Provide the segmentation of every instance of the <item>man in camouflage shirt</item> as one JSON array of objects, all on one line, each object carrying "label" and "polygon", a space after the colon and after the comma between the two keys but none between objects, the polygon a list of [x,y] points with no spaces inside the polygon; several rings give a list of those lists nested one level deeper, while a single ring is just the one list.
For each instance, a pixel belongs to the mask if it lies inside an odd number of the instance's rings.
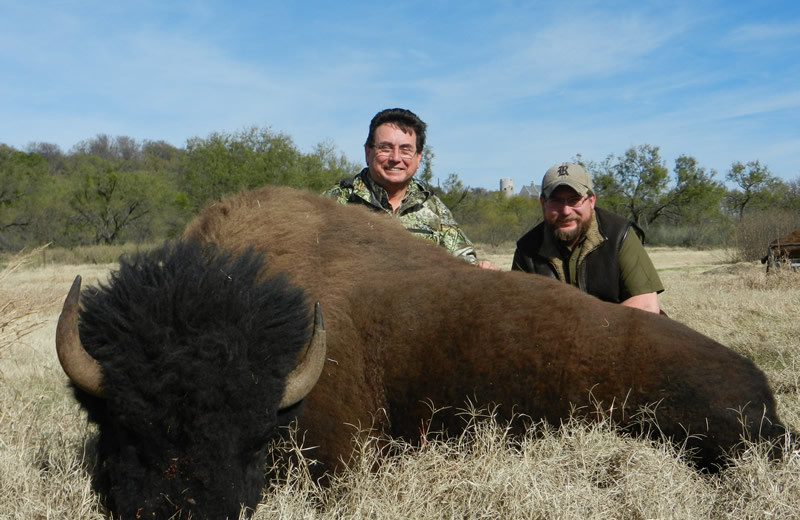
[{"label": "man in camouflage shirt", "polygon": [[324,192],[323,195],[335,198],[340,204],[362,204],[376,211],[382,211],[399,219],[408,231],[444,247],[454,255],[472,264],[489,269],[497,269],[490,261],[478,261],[473,245],[459,227],[448,208],[426,185],[413,177],[419,165],[425,141],[426,124],[412,112],[404,109],[395,108],[381,111],[371,121],[365,148],[366,167],[354,177],[341,180],[338,184]]}]

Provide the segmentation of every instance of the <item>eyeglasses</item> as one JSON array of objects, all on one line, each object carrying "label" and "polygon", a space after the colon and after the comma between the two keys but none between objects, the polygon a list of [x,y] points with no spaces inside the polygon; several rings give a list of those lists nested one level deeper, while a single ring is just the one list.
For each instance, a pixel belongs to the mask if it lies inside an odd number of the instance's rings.
[{"label": "eyeglasses", "polygon": [[[376,155],[384,157],[392,156],[396,148],[395,146],[389,143],[380,143],[372,146],[375,151]],[[415,149],[409,145],[401,145],[398,147],[400,158],[407,160],[413,158],[416,153]]]},{"label": "eyeglasses", "polygon": [[570,197],[565,199],[559,198],[545,198],[545,203],[552,206],[564,206],[574,208],[580,207],[589,197],[588,195],[584,196],[578,196]]}]

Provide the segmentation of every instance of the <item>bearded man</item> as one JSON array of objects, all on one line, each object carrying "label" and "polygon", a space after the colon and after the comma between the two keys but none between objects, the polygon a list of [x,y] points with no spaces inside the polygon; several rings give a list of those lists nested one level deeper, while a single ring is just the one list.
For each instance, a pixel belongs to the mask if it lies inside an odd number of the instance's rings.
[{"label": "bearded man", "polygon": [[548,276],[572,285],[605,301],[612,302],[659,314],[660,309],[657,295],[665,289],[644,247],[644,232],[632,221],[595,206],[596,199],[590,176],[580,164],[564,162],[555,165],[548,169],[543,179],[540,198],[544,221],[529,231],[518,240],[512,264],[512,269]]}]

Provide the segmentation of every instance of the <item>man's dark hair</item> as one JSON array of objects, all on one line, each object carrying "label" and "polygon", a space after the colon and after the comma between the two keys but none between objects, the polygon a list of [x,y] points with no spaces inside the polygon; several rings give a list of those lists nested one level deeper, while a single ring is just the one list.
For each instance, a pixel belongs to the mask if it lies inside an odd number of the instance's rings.
[{"label": "man's dark hair", "polygon": [[427,125],[415,114],[409,110],[400,108],[385,109],[377,113],[370,122],[369,131],[365,146],[373,146],[374,136],[376,128],[383,124],[393,124],[403,131],[406,132],[413,130],[416,136],[416,148],[417,153],[422,153],[425,143],[426,136],[425,134]]}]

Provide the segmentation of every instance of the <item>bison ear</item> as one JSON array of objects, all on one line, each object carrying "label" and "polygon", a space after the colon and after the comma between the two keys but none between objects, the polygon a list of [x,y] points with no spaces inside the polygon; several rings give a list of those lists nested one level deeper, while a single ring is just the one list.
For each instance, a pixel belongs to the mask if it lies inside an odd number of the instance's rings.
[{"label": "bison ear", "polygon": [[79,305],[81,282],[81,276],[77,275],[72,285],[65,300],[58,322],[56,332],[56,348],[59,361],[65,373],[77,387],[89,393],[99,397],[103,397],[102,388],[102,370],[98,362],[86,352],[80,340],[77,323],[77,317]]},{"label": "bison ear", "polygon": [[315,306],[314,325],[311,339],[308,345],[299,353],[296,366],[287,377],[283,396],[279,405],[281,409],[294,405],[306,397],[321,376],[326,357],[326,335],[320,303],[316,302]]}]

